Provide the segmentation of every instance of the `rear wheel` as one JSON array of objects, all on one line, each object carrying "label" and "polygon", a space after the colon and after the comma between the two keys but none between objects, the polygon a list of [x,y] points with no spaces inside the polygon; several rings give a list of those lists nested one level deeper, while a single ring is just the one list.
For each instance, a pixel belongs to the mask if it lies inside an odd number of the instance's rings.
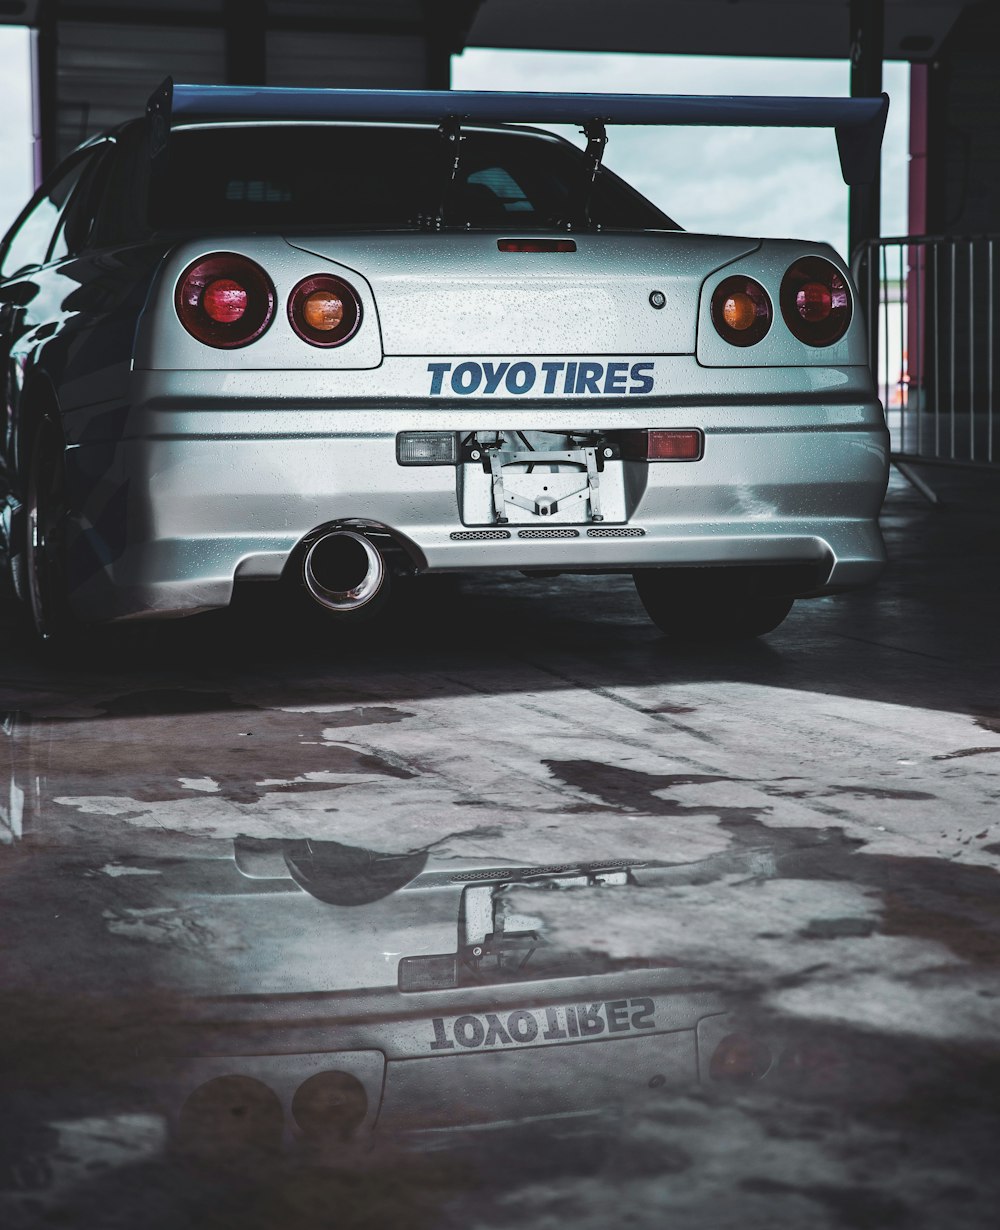
[{"label": "rear wheel", "polygon": [[702,581],[690,581],[689,573],[681,583],[672,578],[670,569],[643,570],[633,575],[639,596],[650,618],[666,635],[679,639],[702,642],[749,639],[771,632],[781,624],[793,606],[794,598],[757,593],[734,577],[732,581],[721,580],[715,575]]},{"label": "rear wheel", "polygon": [[24,584],[26,613],[33,633],[37,641],[48,646],[60,645],[70,638],[75,628],[68,601],[65,475],[63,442],[60,430],[52,420],[45,418],[40,424],[31,450],[25,492],[24,541]]}]

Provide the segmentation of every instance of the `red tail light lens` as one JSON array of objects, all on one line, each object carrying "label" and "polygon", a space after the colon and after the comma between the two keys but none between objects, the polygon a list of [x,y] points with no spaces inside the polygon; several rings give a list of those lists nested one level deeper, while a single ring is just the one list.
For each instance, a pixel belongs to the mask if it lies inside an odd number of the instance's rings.
[{"label": "red tail light lens", "polygon": [[357,332],[361,322],[362,311],[360,301],[354,289],[343,280],[327,274],[318,274],[300,281],[293,290],[288,300],[288,316],[293,329],[304,340],[318,347],[335,347],[347,341]]},{"label": "red tail light lens", "polygon": [[262,268],[247,257],[232,253],[217,253],[198,260],[187,268],[177,284],[175,303],[178,316],[185,329],[202,344],[222,349],[239,348],[253,342],[265,332],[274,317],[276,297],[272,282]]},{"label": "red tail light lens", "polygon": [[780,292],[780,302],[783,318],[791,331],[800,341],[819,347],[831,345],[845,335],[852,318],[851,298],[843,276],[833,264],[819,257],[808,257],[795,262],[784,275]]},{"label": "red tail light lens", "polygon": [[284,1124],[284,1113],[280,1100],[268,1086],[256,1079],[237,1075],[214,1077],[193,1091],[180,1110],[177,1134],[177,1144],[181,1152],[191,1158],[216,1166],[257,1167],[277,1155],[281,1149]]},{"label": "red tail light lens", "polygon": [[249,298],[246,288],[232,279],[217,279],[206,285],[202,299],[202,308],[215,323],[234,323],[244,316],[248,305]]},{"label": "red tail light lens", "polygon": [[732,276],[724,280],[716,289],[712,297],[711,312],[713,322],[720,335],[733,345],[744,347],[754,345],[763,339],[770,329],[773,313],[770,299],[763,287],[757,281],[741,276]]},{"label": "red tail light lens", "polygon": [[497,241],[498,250],[502,252],[525,253],[569,253],[577,250],[575,241],[564,239],[541,239],[537,240],[521,239],[501,239]]},{"label": "red tail light lens", "polygon": [[622,456],[626,460],[671,461],[696,461],[701,459],[704,449],[704,435],[700,429],[647,429],[622,432],[619,438]]}]

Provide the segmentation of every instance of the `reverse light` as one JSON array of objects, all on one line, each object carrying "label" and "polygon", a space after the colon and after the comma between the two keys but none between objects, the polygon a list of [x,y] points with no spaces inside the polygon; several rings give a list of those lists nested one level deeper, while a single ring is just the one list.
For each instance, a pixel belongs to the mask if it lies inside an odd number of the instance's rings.
[{"label": "reverse light", "polygon": [[216,253],[193,262],[185,271],[176,285],[175,308],[183,327],[201,343],[217,348],[230,349],[248,345],[264,333],[273,319],[275,307],[275,291],[271,280],[262,268],[247,257],[233,253]]},{"label": "reverse light", "polygon": [[333,347],[346,343],[357,331],[361,322],[362,311],[360,301],[352,286],[341,279],[328,274],[318,274],[304,279],[295,286],[288,300],[288,316],[292,327],[299,337],[317,347]]},{"label": "reverse light", "polygon": [[773,313],[770,299],[763,287],[757,282],[743,276],[731,276],[722,281],[713,294],[711,304],[711,316],[716,329],[724,339],[734,345],[745,347],[753,345],[762,340],[770,329]]},{"label": "reverse light", "polygon": [[852,317],[851,299],[844,279],[840,272],[831,262],[819,257],[807,257],[797,261],[785,272],[780,291],[780,304],[783,318],[791,331],[798,339],[810,345],[819,347],[828,346],[839,340],[846,332]]},{"label": "reverse light", "polygon": [[627,460],[668,461],[696,461],[702,458],[704,450],[704,433],[699,429],[646,429],[622,433],[621,440],[622,457]]},{"label": "reverse light", "polygon": [[407,432],[397,435],[397,460],[400,465],[412,466],[445,465],[455,464],[457,460],[457,441],[455,432]]}]

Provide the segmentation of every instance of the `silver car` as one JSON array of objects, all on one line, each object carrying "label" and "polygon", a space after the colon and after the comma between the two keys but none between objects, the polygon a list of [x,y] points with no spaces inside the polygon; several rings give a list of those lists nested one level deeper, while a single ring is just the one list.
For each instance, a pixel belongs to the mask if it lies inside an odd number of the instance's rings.
[{"label": "silver car", "polygon": [[[855,588],[877,577],[885,558],[877,520],[887,478],[887,433],[867,365],[867,336],[848,269],[826,244],[688,234],[602,165],[606,122],[826,124],[836,128],[846,178],[870,177],[884,127],[886,100],[737,100],[637,96],[410,93],[171,86],[154,93],[147,115],[88,143],[59,166],[22,214],[0,249],[0,325],[5,407],[2,522],[15,588],[40,639],[59,640],[80,624],[187,615],[229,605],[238,582],[293,580],[336,619],[377,610],[396,575],[500,571],[632,574],[649,615],[668,635],[758,636],[780,624],[795,599]],[[580,122],[586,150],[521,122]]]}]

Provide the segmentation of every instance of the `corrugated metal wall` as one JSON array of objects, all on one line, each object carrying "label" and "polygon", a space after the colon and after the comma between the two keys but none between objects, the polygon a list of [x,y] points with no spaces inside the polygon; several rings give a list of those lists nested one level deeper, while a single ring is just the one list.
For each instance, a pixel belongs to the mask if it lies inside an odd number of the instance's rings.
[{"label": "corrugated metal wall", "polygon": [[280,30],[268,32],[266,58],[268,84],[284,86],[323,86],[343,88],[425,88],[427,84],[427,40],[420,36],[340,32],[305,34]]},{"label": "corrugated metal wall", "polygon": [[929,124],[927,158],[928,196],[928,229],[932,232],[964,235],[1000,232],[1000,8],[994,3],[974,8],[965,14],[929,71]]},{"label": "corrugated metal wall", "polygon": [[225,41],[223,29],[121,24],[59,22],[57,28],[57,78],[58,154],[60,158],[86,137],[142,113],[150,93],[165,76],[172,75],[178,80],[200,83],[225,82]]},{"label": "corrugated metal wall", "polygon": [[267,85],[405,88],[426,88],[431,82],[432,30],[422,0],[383,0],[375,7],[352,0],[269,0],[265,3],[227,4],[222,0],[155,0],[155,4],[114,2],[96,6],[88,0],[58,0],[58,21],[50,28],[56,69],[56,153],[59,159],[87,137],[143,112],[148,96],[164,77],[195,83],[225,83],[230,67],[226,22],[252,21],[257,8]]}]

